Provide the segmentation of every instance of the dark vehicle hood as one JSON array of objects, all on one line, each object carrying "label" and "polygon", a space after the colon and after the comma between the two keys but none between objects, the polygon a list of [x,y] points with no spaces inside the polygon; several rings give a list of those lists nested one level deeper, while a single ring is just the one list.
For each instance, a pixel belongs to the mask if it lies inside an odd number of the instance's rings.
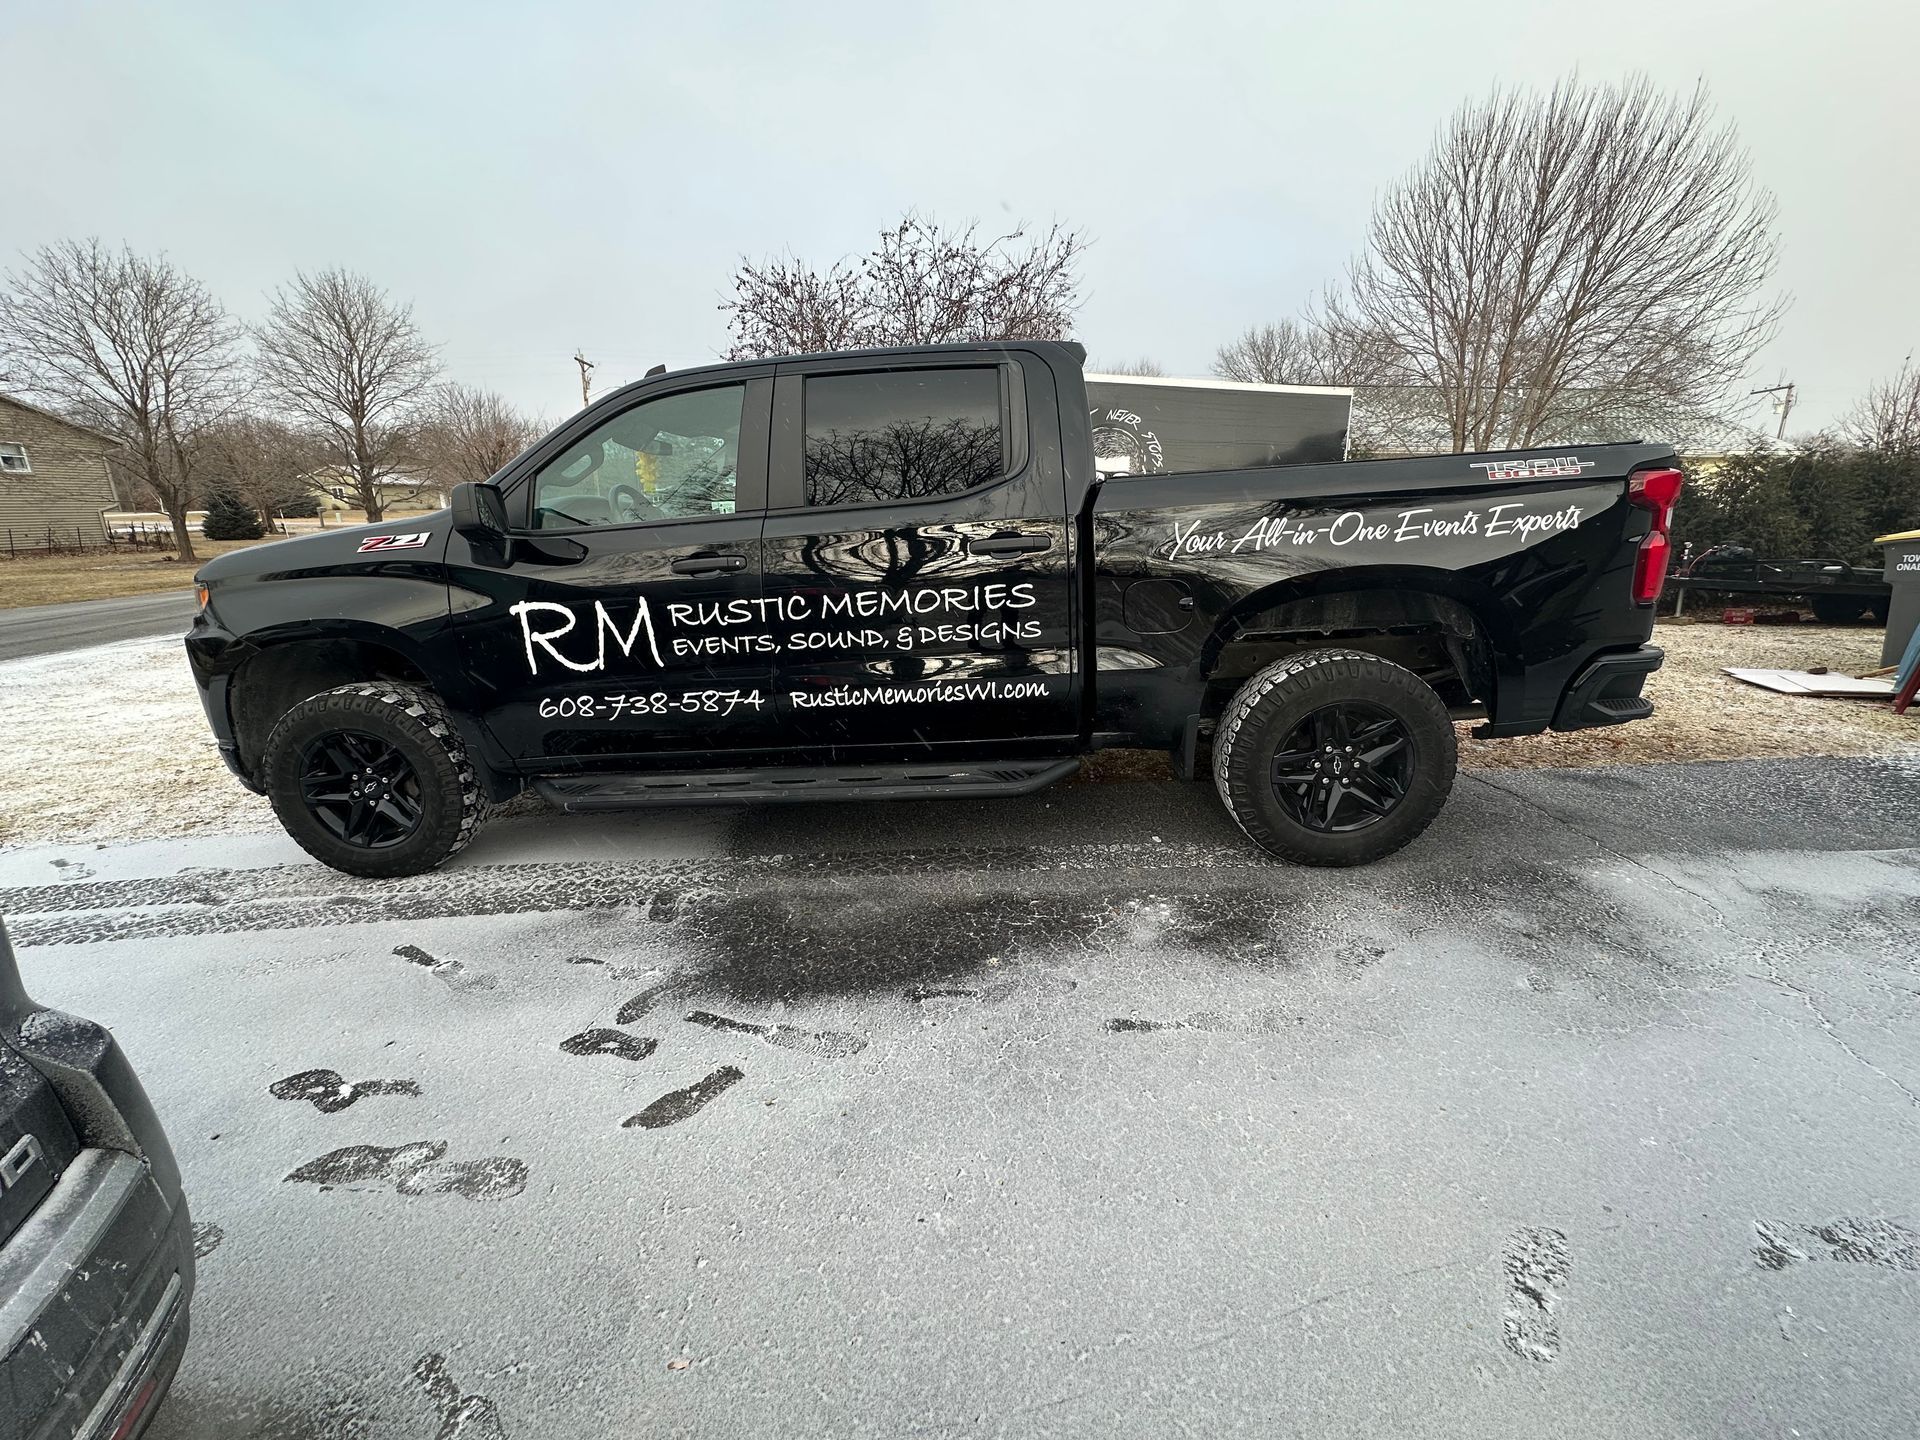
[{"label": "dark vehicle hood", "polygon": [[[450,531],[450,511],[443,510],[370,524],[323,530],[237,550],[210,559],[196,571],[196,580],[213,582],[313,566],[329,566],[363,557],[368,561],[430,556],[439,559]],[[378,537],[410,537],[425,534],[425,544],[389,549],[367,544]]]}]

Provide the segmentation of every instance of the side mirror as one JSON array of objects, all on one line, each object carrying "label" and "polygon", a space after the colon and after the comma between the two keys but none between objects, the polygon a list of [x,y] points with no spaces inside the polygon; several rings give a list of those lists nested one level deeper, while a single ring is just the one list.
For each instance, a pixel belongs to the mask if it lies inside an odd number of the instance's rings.
[{"label": "side mirror", "polygon": [[503,494],[495,485],[482,482],[462,482],[454,486],[450,497],[451,527],[469,541],[501,545],[506,539],[510,528]]}]

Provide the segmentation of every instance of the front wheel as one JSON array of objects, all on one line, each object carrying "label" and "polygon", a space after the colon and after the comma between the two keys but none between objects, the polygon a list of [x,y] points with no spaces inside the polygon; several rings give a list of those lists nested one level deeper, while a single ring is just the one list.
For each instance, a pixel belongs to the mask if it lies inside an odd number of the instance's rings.
[{"label": "front wheel", "polygon": [[1254,674],[1228,705],[1217,729],[1214,750],[1214,782],[1229,812],[1249,837],[1276,856],[1305,865],[1346,866],[1369,863],[1403,847],[1430,824],[1449,794],[1456,768],[1456,743],[1449,713],[1431,687],[1405,668],[1364,652],[1330,649],[1290,656]]},{"label": "front wheel", "polygon": [[289,835],[317,860],[345,873],[372,878],[390,878],[427,872],[464,847],[476,832],[488,808],[478,770],[439,698],[425,688],[386,680],[350,684],[312,696],[291,708],[275,725],[265,749],[264,783],[276,814]]}]

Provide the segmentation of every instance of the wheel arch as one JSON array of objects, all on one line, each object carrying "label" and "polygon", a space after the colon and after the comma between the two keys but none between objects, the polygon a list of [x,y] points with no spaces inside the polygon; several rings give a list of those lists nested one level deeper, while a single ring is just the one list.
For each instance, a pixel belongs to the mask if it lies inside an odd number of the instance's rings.
[{"label": "wheel arch", "polygon": [[1498,681],[1496,655],[1511,648],[1511,636],[1492,597],[1446,573],[1423,569],[1380,567],[1326,572],[1279,582],[1248,593],[1219,617],[1202,648],[1198,667],[1208,686],[1208,716],[1217,716],[1240,683],[1277,659],[1299,651],[1336,646],[1378,655],[1421,675],[1456,710],[1477,705],[1493,708]]},{"label": "wheel arch", "polygon": [[257,782],[266,739],[279,718],[301,700],[352,681],[379,679],[400,681],[435,688],[419,647],[400,632],[368,626],[328,624],[295,631],[247,637],[251,651],[231,675],[227,699],[238,761]]}]

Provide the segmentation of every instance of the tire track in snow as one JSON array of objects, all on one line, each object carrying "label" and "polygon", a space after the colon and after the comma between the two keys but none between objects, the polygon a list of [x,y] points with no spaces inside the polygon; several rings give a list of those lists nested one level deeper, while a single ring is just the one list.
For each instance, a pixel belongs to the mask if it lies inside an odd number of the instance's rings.
[{"label": "tire track in snow", "polygon": [[1096,844],[1069,848],[1016,846],[888,852],[826,852],[796,856],[769,854],[638,865],[553,863],[469,867],[383,882],[360,881],[313,865],[201,871],[167,877],[0,888],[0,906],[17,945],[25,947],[444,918],[581,910],[643,908],[654,918],[674,917],[686,892],[735,888],[746,879],[1010,872],[1017,873],[1277,868],[1259,852],[1195,844]]}]

